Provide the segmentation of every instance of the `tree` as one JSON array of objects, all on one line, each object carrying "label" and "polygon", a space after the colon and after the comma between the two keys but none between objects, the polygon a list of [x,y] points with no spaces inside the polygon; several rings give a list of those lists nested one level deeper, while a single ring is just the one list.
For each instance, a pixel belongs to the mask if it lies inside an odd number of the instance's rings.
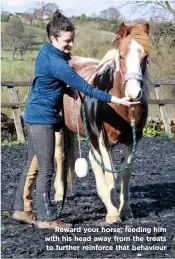
[{"label": "tree", "polygon": [[81,14],[80,19],[81,21],[85,21],[87,17],[86,16],[85,14]]},{"label": "tree", "polygon": [[118,20],[120,17],[121,16],[119,10],[113,7],[109,7],[108,9],[104,10],[101,11],[99,15],[100,15],[100,17],[111,20]]},{"label": "tree", "polygon": [[8,22],[10,19],[10,15],[4,14],[2,14],[1,17],[1,21],[4,22]]},{"label": "tree", "polygon": [[35,18],[33,14],[31,13],[24,12],[22,15],[22,19],[23,19],[25,23],[30,23],[28,24],[32,25],[33,21]]},{"label": "tree", "polygon": [[102,10],[99,14],[99,16],[105,19],[107,19],[107,10]]},{"label": "tree", "polygon": [[37,19],[38,20],[42,20],[44,15],[44,13],[42,9],[35,8],[33,12],[33,14],[36,20]]},{"label": "tree", "polygon": [[165,14],[172,15],[174,18],[175,16],[175,1],[127,1],[123,3],[122,4],[120,7],[128,6],[132,6],[135,12],[139,9],[144,11],[142,12],[146,13],[149,12],[149,15],[153,17],[154,16],[158,17],[159,16],[165,16]]},{"label": "tree", "polygon": [[91,15],[92,18],[96,18],[97,16],[97,15],[94,11]]},{"label": "tree", "polygon": [[2,46],[4,47],[8,46],[12,50],[13,56],[12,56],[14,61],[15,57],[15,53],[18,51],[20,51],[22,59],[24,54],[31,45],[33,41],[32,40],[33,38],[31,34],[25,32],[24,27],[20,18],[14,17],[13,16],[5,27],[3,31],[3,42]]},{"label": "tree", "polygon": [[22,36],[24,36],[21,38],[23,39],[19,41],[17,45],[17,49],[20,53],[22,61],[25,58],[23,57],[24,55],[34,43],[34,35],[31,34],[27,32],[24,32]]},{"label": "tree", "polygon": [[56,9],[59,9],[58,5],[55,3],[46,3],[43,1],[39,1],[41,2],[36,2],[38,3],[38,7],[36,8],[34,8],[33,13],[34,17],[39,20],[42,20],[44,16],[48,17],[49,20],[51,18],[53,14]]},{"label": "tree", "polygon": [[48,3],[44,5],[44,16],[45,14],[48,18],[52,18],[53,14],[54,13],[57,8],[58,10],[58,5],[55,3]]},{"label": "tree", "polygon": [[107,19],[114,20],[118,20],[120,17],[120,13],[116,8],[112,7],[111,7],[107,9]]}]

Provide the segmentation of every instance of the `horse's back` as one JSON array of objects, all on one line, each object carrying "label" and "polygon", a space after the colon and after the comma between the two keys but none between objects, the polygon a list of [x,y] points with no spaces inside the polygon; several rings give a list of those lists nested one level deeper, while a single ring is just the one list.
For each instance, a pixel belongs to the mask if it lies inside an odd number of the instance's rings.
[{"label": "horse's back", "polygon": [[81,75],[85,80],[91,84],[93,84],[93,80],[96,74],[96,72],[97,66],[99,62],[99,60],[94,58],[88,58],[76,56],[72,56],[72,57],[69,63],[79,75]]}]

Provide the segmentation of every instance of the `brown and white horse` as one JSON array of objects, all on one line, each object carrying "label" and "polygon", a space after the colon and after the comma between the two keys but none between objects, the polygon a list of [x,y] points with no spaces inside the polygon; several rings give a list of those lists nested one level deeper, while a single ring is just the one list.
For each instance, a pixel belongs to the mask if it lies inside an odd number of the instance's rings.
[{"label": "brown and white horse", "polygon": [[[80,75],[91,84],[100,89],[109,92],[110,94],[120,98],[127,96],[134,100],[140,100],[140,104],[135,108],[136,130],[137,141],[141,140],[143,128],[147,119],[148,109],[147,102],[144,90],[144,84],[143,79],[146,69],[147,57],[150,55],[152,46],[149,36],[149,24],[137,24],[129,25],[121,24],[117,32],[113,45],[113,49],[107,53],[100,63],[94,59],[76,57],[72,57],[70,64],[76,71]],[[86,111],[86,117],[93,150],[98,160],[103,161],[106,168],[110,169],[114,168],[112,160],[112,147],[119,143],[124,144],[124,164],[131,160],[131,149],[133,138],[132,134],[131,121],[132,109],[119,105],[105,103],[92,98],[81,95],[85,105]],[[132,167],[120,174],[121,179],[120,200],[119,210],[117,207],[117,196],[115,188],[116,174],[105,172],[101,168],[94,160],[89,151],[89,158],[92,169],[95,175],[97,192],[102,201],[107,209],[106,222],[110,224],[121,220],[121,218],[131,217],[132,213],[130,205],[129,187],[129,183],[132,171]],[[69,170],[73,169],[75,160],[74,156],[73,145],[74,137],[77,132],[74,108],[74,100],[68,96],[64,96],[64,102],[65,122],[72,135],[69,144]],[[56,150],[55,155],[58,165],[56,177],[54,186],[56,190],[55,200],[63,200],[63,190],[64,186],[63,179],[63,155],[62,134],[58,133],[56,137]],[[79,97],[77,101],[78,111],[79,130],[81,136],[85,136],[85,132],[81,115],[81,101]]]}]

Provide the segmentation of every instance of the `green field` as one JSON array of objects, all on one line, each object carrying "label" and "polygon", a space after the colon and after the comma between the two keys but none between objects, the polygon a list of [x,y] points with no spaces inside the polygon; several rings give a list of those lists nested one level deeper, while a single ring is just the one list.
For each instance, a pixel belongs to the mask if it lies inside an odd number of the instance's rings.
[{"label": "green field", "polygon": [[[38,49],[47,42],[47,36],[45,30],[37,27],[25,26],[25,29],[34,33],[35,33],[35,40],[36,44],[32,47],[33,49],[24,54],[24,60],[21,60],[20,53],[16,53],[14,62],[12,59],[12,51],[3,48],[1,55],[1,70],[2,72],[1,77],[2,81],[10,80],[27,81],[32,81],[34,72],[34,65]],[[76,38],[74,46],[72,52],[73,55],[77,55],[87,57],[93,57],[101,59],[105,54],[111,47],[115,34],[111,32],[100,30],[98,23],[94,22],[87,22],[85,23],[76,23]],[[149,73],[152,79],[157,80],[162,80],[175,79],[174,71],[175,57],[175,51],[170,56],[169,50],[164,42],[165,39],[161,39],[161,45],[160,43],[161,50],[158,51],[154,45],[152,56],[151,56],[148,68]],[[175,90],[173,90],[173,87],[161,88],[164,94],[164,98],[175,98]],[[160,117],[159,109],[157,105],[151,105],[150,108],[150,116],[155,117]],[[7,90],[4,86],[2,89],[2,102],[9,102],[9,99]],[[175,105],[167,105],[168,113],[170,118],[174,118],[175,110]],[[20,101],[23,101],[23,99],[26,94],[27,89],[20,87],[19,90]],[[155,98],[154,87],[149,87],[152,98]],[[9,115],[12,113],[8,110],[2,109],[2,111]],[[3,32],[6,23],[2,23],[1,27]]]}]

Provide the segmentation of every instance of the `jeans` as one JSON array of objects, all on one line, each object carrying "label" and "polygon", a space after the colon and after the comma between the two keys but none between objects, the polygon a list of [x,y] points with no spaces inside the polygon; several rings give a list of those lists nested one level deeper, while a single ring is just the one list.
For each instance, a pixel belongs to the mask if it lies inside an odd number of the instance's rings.
[{"label": "jeans", "polygon": [[54,171],[54,162],[55,140],[55,131],[60,131],[62,125],[45,125],[31,124],[27,124],[28,140],[28,160],[27,165],[21,176],[20,181],[18,188],[14,205],[14,209],[20,211],[25,211],[29,212],[32,211],[32,205],[31,190],[37,175],[36,188],[36,201],[37,215],[37,219],[43,221],[48,221],[53,220],[57,218],[57,211],[56,207],[52,204],[50,200],[51,182]]}]

